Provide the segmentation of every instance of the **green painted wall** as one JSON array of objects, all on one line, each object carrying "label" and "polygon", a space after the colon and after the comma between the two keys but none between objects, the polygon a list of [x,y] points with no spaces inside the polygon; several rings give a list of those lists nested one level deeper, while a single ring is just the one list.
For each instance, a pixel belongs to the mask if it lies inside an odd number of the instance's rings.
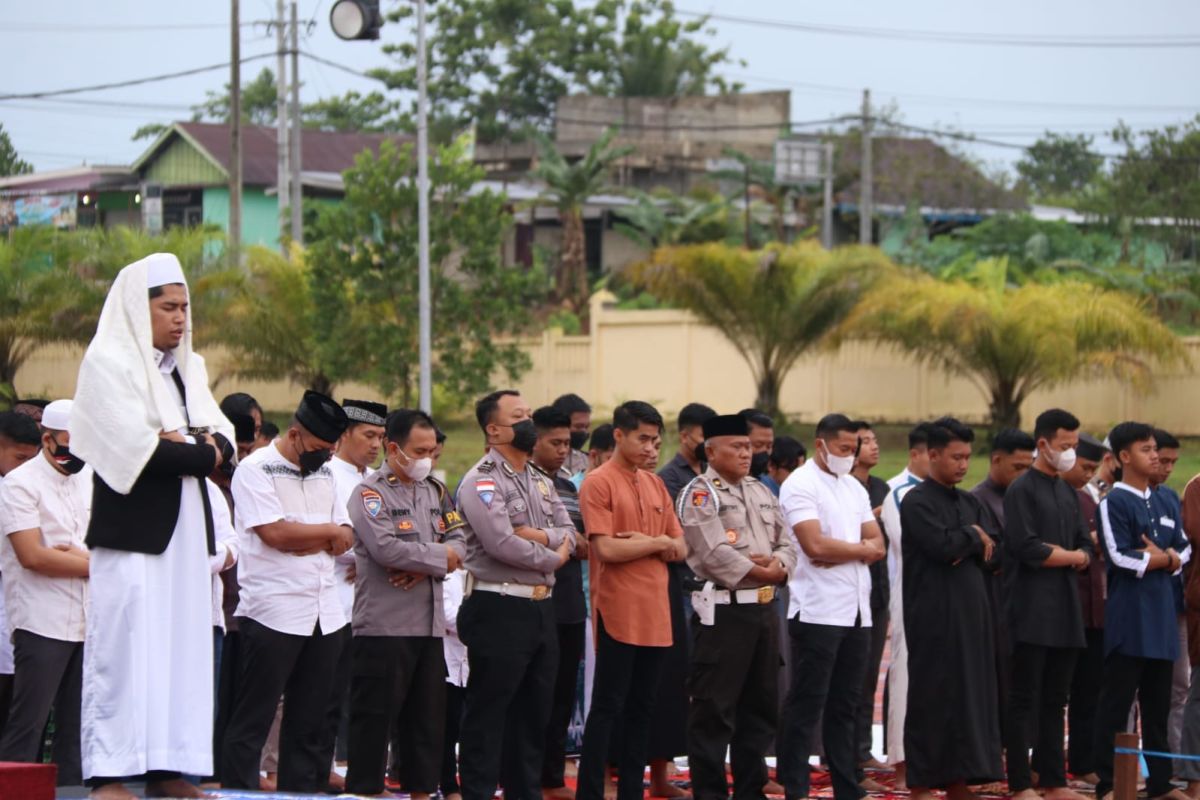
[{"label": "green painted wall", "polygon": [[159,156],[150,161],[145,171],[145,180],[149,182],[158,182],[166,186],[216,184],[225,183],[228,179],[224,172],[215,167],[212,163],[186,141],[177,135]]},{"label": "green painted wall", "polygon": [[[274,196],[267,197],[261,187],[245,187],[243,191],[242,235],[243,244],[260,244],[272,247],[278,246],[279,236],[279,228],[277,204]],[[227,186],[206,188],[203,197],[203,222],[219,225],[223,230],[228,231],[229,223],[229,192]]]}]

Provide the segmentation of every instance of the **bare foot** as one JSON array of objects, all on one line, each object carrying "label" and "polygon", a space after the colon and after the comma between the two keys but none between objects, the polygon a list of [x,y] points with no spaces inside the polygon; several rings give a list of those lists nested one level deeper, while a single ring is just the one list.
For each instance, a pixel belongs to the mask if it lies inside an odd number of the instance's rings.
[{"label": "bare foot", "polygon": [[1152,799],[1155,800],[1190,800],[1190,796],[1180,789],[1176,788],[1169,792]]},{"label": "bare foot", "polygon": [[341,793],[345,791],[345,778],[335,771],[331,771],[328,778],[328,786],[335,793]]},{"label": "bare foot", "polygon": [[136,796],[122,784],[118,783],[112,783],[93,789],[89,795],[90,800],[137,800]]},{"label": "bare foot", "polygon": [[691,793],[669,782],[665,782],[661,785],[656,785],[652,783],[649,789],[649,796],[660,798],[692,798]]},{"label": "bare foot", "polygon": [[264,778],[260,776],[259,785],[259,790],[263,792],[277,792],[277,773],[268,773]]},{"label": "bare foot", "polygon": [[947,787],[946,794],[948,800],[978,800],[977,796],[964,784],[958,783]]},{"label": "bare foot", "polygon": [[768,779],[762,790],[764,795],[782,796],[786,794],[784,787],[775,780]]},{"label": "bare foot", "polygon": [[1193,800],[1200,800],[1200,781],[1189,781],[1185,790],[1185,793]]},{"label": "bare foot", "polygon": [[1067,787],[1053,787],[1046,790],[1044,796],[1045,800],[1091,800],[1083,795]]},{"label": "bare foot", "polygon": [[542,788],[542,795],[545,800],[574,800],[575,796],[575,792],[568,787],[563,786],[552,788]]},{"label": "bare foot", "polygon": [[565,760],[564,773],[565,777],[578,777],[578,762],[574,759],[569,758]]},{"label": "bare foot", "polygon": [[895,775],[895,779],[893,785],[894,790],[900,792],[906,791],[909,789],[906,778],[906,762],[899,762],[894,765]]},{"label": "bare foot", "polygon": [[448,794],[444,795],[444,800],[463,800],[461,793],[455,792]]},{"label": "bare foot", "polygon": [[1096,786],[1099,781],[1098,775],[1094,772],[1074,776],[1075,780],[1092,787]]},{"label": "bare foot", "polygon": [[862,780],[859,784],[860,788],[870,793],[885,793],[889,790],[877,781],[869,777]]},{"label": "bare foot", "polygon": [[1040,796],[1037,791],[1031,788],[1028,788],[1012,795],[1012,800],[1040,800]]},{"label": "bare foot", "polygon": [[862,769],[888,771],[892,769],[886,764],[873,757],[863,762],[859,765]]},{"label": "bare foot", "polygon": [[211,800],[215,800],[215,796],[205,793],[202,789],[180,778],[165,781],[147,782],[145,793],[146,798],[207,798]]}]

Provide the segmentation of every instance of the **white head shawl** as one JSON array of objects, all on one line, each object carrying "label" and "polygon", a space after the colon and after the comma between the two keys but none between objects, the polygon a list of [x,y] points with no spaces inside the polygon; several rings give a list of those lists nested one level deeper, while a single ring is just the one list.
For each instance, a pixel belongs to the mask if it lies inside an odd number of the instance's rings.
[{"label": "white head shawl", "polygon": [[191,314],[189,308],[184,338],[172,352],[186,390],[186,421],[165,384],[154,355],[148,287],[184,279],[177,257],[159,252],[123,268],[112,285],[102,310],[96,333],[82,360],[71,415],[71,450],[90,465],[112,490],[128,494],[159,443],[159,433],[188,427],[223,433],[231,443],[235,438],[232,425],[221,412],[210,391],[203,359],[191,350]]}]

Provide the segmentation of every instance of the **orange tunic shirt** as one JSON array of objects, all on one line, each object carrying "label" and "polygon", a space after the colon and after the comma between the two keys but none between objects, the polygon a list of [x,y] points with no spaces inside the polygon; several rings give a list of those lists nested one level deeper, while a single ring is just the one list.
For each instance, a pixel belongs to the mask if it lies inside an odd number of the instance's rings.
[{"label": "orange tunic shirt", "polygon": [[[615,640],[631,645],[669,647],[673,644],[666,563],[655,555],[620,563],[604,563],[593,557],[588,562],[593,611],[602,617],[606,632]],[[636,531],[651,536],[682,537],[682,529],[673,509],[670,497],[661,479],[646,470],[629,471],[612,459],[587,476],[580,489],[580,506],[588,537]]]}]

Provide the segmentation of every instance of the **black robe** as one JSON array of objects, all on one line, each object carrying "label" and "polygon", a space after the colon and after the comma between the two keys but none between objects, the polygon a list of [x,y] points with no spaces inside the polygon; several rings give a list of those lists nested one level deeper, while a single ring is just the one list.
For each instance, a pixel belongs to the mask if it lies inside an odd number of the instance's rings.
[{"label": "black robe", "polygon": [[978,785],[1003,778],[992,615],[990,609],[987,573],[999,564],[998,547],[991,562],[983,563],[983,545],[974,524],[995,538],[991,517],[974,495],[928,480],[910,490],[901,506],[904,623],[908,649],[909,691],[904,733],[908,785],[922,787],[943,787],[959,782]]}]

